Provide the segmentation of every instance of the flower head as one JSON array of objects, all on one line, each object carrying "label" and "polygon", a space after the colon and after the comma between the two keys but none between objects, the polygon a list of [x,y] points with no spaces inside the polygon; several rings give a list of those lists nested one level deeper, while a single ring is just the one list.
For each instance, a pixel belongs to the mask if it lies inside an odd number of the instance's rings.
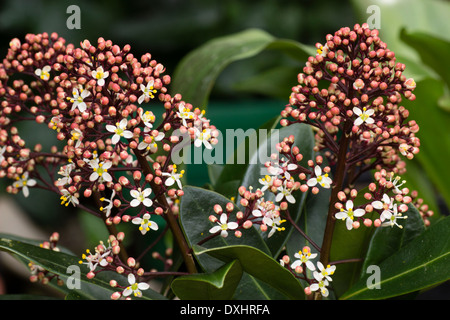
[{"label": "flower head", "polygon": [[323,175],[322,174],[322,169],[317,165],[314,170],[315,176],[314,178],[310,178],[307,182],[307,185],[311,187],[316,186],[314,185],[318,184],[324,188],[330,188],[332,182],[331,178],[329,178],[327,173]]},{"label": "flower head", "polygon": [[89,164],[93,171],[89,178],[90,181],[93,182],[98,180],[100,182],[106,181],[108,182],[112,181],[112,176],[108,173],[109,167],[110,169],[112,165],[112,161],[107,161],[101,162],[97,159],[98,160],[90,160]]},{"label": "flower head", "polygon": [[141,190],[141,188],[136,189],[138,190],[134,189],[130,191],[130,195],[134,198],[130,203],[131,207],[136,207],[142,204],[147,207],[148,207],[152,206],[153,202],[152,200],[147,197],[151,194],[152,190],[151,188],[147,188],[143,190]]},{"label": "flower head", "polygon": [[127,139],[129,139],[133,137],[133,133],[127,129],[128,120],[124,118],[118,123],[116,123],[116,126],[110,125],[106,125],[106,130],[110,132],[115,133],[112,138],[111,141],[113,144],[117,144],[119,141],[121,137],[123,137]]},{"label": "flower head", "polygon": [[149,152],[153,153],[157,151],[157,146],[156,142],[162,140],[165,136],[164,132],[159,132],[157,136],[156,137],[152,135],[147,135],[143,138],[145,139],[139,143],[138,148],[140,150],[145,150]]},{"label": "flower head", "polygon": [[100,201],[105,202],[106,202],[109,204],[105,207],[100,207],[100,211],[104,211],[105,212],[105,216],[108,217],[110,216],[112,208],[114,204],[113,200],[116,194],[115,190],[112,190],[112,193],[110,199],[105,199],[104,197],[100,198]]},{"label": "flower head", "polygon": [[377,200],[372,202],[372,206],[376,209],[381,210],[383,210],[380,217],[382,222],[383,221],[387,218],[391,216],[391,209],[392,209],[394,205],[393,203],[393,199],[388,196],[387,194],[383,194],[382,201]]},{"label": "flower head", "polygon": [[136,297],[142,297],[142,293],[141,290],[146,290],[150,288],[149,284],[143,282],[139,283],[137,283],[134,274],[130,273],[128,276],[128,282],[130,285],[123,292],[123,296],[128,296],[132,294]]},{"label": "flower head", "polygon": [[74,88],[72,92],[73,97],[69,97],[67,98],[72,104],[71,112],[72,111],[74,111],[77,107],[81,113],[82,112],[86,111],[87,107],[86,102],[85,104],[84,99],[89,96],[90,96],[90,92],[81,88],[80,87],[80,91],[76,88]]},{"label": "flower head", "polygon": [[97,83],[99,86],[103,86],[105,83],[105,79],[109,76],[109,72],[107,71],[105,72],[103,68],[103,67],[99,66],[94,72],[93,70],[91,74],[93,78],[97,79]]},{"label": "flower head", "polygon": [[16,180],[17,181],[13,183],[13,187],[20,189],[21,187],[24,196],[27,197],[29,196],[29,188],[27,187],[32,187],[36,185],[37,184],[36,180],[32,179],[29,179],[29,173],[27,172],[25,172],[22,176],[17,178]]},{"label": "flower head", "polygon": [[45,81],[49,80],[50,76],[51,67],[48,64],[41,69],[39,68],[35,70],[35,74],[41,78],[39,79],[45,80]]},{"label": "flower head", "polygon": [[61,195],[60,200],[61,198],[61,204],[67,206],[68,206],[71,202],[73,206],[77,206],[79,204],[79,200],[78,199],[75,195],[70,193],[68,190],[64,189],[61,190]]},{"label": "flower head", "polygon": [[374,110],[372,109],[367,110],[366,106],[365,108],[364,106],[362,110],[356,107],[354,107],[353,109],[354,115],[355,113],[358,117],[355,119],[354,124],[355,126],[359,126],[364,123],[371,124],[372,124],[376,121],[374,119],[370,117],[370,116],[374,114]]},{"label": "flower head", "polygon": [[238,228],[238,224],[235,222],[228,222],[228,217],[226,213],[222,213],[219,220],[217,222],[218,225],[213,227],[208,231],[211,233],[216,233],[220,231],[220,235],[223,237],[227,237],[228,235],[228,230],[234,230]]},{"label": "flower head", "polygon": [[141,225],[139,227],[140,232],[141,230],[142,235],[145,235],[150,229],[155,231],[158,230],[158,226],[157,223],[150,220],[151,216],[149,213],[145,213],[142,218],[138,217],[134,218],[132,221],[133,224]]},{"label": "flower head", "polygon": [[184,170],[181,170],[180,173],[177,173],[177,170],[176,165],[173,165],[173,169],[170,173],[164,172],[162,174],[163,176],[167,176],[168,177],[165,182],[166,187],[167,186],[172,186],[175,182],[178,185],[179,189],[182,189],[182,184],[180,179],[182,178],[184,174]]},{"label": "flower head", "polygon": [[208,149],[212,149],[212,146],[209,141],[211,138],[211,131],[210,129],[206,129],[202,130],[196,129],[195,132],[195,139],[194,144],[196,147],[200,147],[202,144]]},{"label": "flower head", "polygon": [[339,219],[346,220],[346,226],[348,230],[354,229],[353,228],[353,226],[354,218],[363,216],[365,214],[365,210],[363,209],[359,209],[353,210],[354,205],[352,200],[348,200],[346,203],[346,207],[345,209],[341,208],[340,212],[336,213],[335,215],[336,219]]},{"label": "flower head", "polygon": [[187,123],[186,120],[194,119],[195,115],[194,113],[190,111],[191,110],[187,108],[184,103],[180,103],[178,107],[178,111],[176,114],[182,121],[183,126],[187,127]]},{"label": "flower head", "polygon": [[141,108],[139,111],[140,120],[141,119],[145,126],[144,132],[148,132],[153,126],[154,121],[155,123],[155,115],[150,111],[146,111],[145,114]]},{"label": "flower head", "polygon": [[294,257],[298,259],[291,264],[291,268],[294,269],[299,266],[303,264],[305,264],[308,269],[312,271],[316,271],[314,270],[316,269],[314,263],[310,260],[316,258],[317,254],[315,253],[311,253],[311,251],[309,247],[305,246],[302,250],[294,254]]},{"label": "flower head", "polygon": [[394,204],[392,211],[384,211],[383,213],[384,215],[382,221],[384,221],[381,225],[382,227],[386,227],[388,226],[393,227],[394,225],[401,229],[403,228],[403,226],[398,224],[397,220],[400,219],[405,219],[409,218],[406,216],[402,216],[402,214],[398,211],[397,204]]},{"label": "flower head", "polygon": [[141,104],[147,99],[153,99],[154,97],[154,93],[158,92],[155,90],[153,86],[154,84],[154,80],[150,80],[145,87],[142,83],[140,86],[140,90],[144,93],[138,98],[138,103]]}]

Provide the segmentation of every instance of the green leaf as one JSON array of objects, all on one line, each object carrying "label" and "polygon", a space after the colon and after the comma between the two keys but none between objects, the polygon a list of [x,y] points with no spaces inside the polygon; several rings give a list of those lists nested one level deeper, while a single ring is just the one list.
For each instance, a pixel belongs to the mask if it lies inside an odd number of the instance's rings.
[{"label": "green leaf", "polygon": [[[331,192],[331,189],[321,189],[319,193],[315,195],[311,193],[307,193],[306,201],[300,218],[297,224],[302,231],[306,233],[311,240],[318,246],[321,247],[325,229]],[[299,232],[293,231],[286,245],[286,248],[289,256],[293,259],[295,253],[299,252],[304,246],[309,246],[314,253],[316,250],[309,241],[306,240]]]},{"label": "green leaf", "polygon": [[[387,258],[378,265],[380,272],[380,281],[374,284],[369,277],[374,276],[370,273],[365,275],[347,292],[341,296],[341,299],[385,299],[402,295],[424,289],[441,283],[450,279],[450,269],[448,268],[450,261],[450,239],[447,232],[450,228],[450,216],[442,219],[406,245],[397,252]],[[375,288],[369,289],[368,283],[372,285],[379,285],[379,289]]]},{"label": "green leaf", "polygon": [[292,299],[305,299],[304,291],[299,281],[294,277],[292,273],[282,266],[270,256],[263,252],[255,248],[244,245],[232,245],[230,246],[208,249],[198,246],[194,246],[194,251],[198,257],[206,254],[226,262],[238,260],[244,271],[261,281],[263,281]]},{"label": "green leaf", "polygon": [[[334,227],[333,238],[330,255],[330,261],[335,261],[351,259],[357,259],[365,256],[366,251],[373,232],[373,228],[361,227],[357,229],[348,230],[345,225],[344,221],[337,220]],[[332,286],[337,297],[338,297],[349,289],[352,284],[356,282],[359,278],[361,270],[362,262],[355,262],[351,263],[339,264],[333,276]],[[368,214],[366,218],[371,218]]]},{"label": "green leaf", "polygon": [[[256,130],[254,131],[249,131],[249,133],[241,143],[237,147],[234,151],[231,159],[226,159],[227,163],[223,167],[223,169],[214,186],[214,189],[219,193],[227,196],[236,198],[238,194],[237,190],[245,173],[248,168],[250,160],[249,159],[254,156],[250,147],[246,147],[253,141],[256,141],[256,143],[261,144],[266,139],[259,133],[264,132],[270,135],[270,134],[277,126],[282,116],[276,116],[265,123]],[[239,160],[239,153],[243,153],[242,148],[248,151],[248,156],[242,164]]]},{"label": "green leaf", "polygon": [[422,233],[426,229],[422,218],[419,212],[414,206],[410,204],[409,210],[403,215],[409,217],[400,223],[404,228],[392,227],[381,227],[376,229],[371,239],[364,263],[362,268],[363,272],[371,265],[375,265],[380,263],[388,257],[396,252]]},{"label": "green leaf", "polygon": [[242,270],[239,261],[235,260],[226,264],[213,273],[205,274],[197,274],[179,277],[172,282],[172,289],[175,293],[177,297],[183,300],[228,300],[232,298],[242,276]]},{"label": "green leaf", "polygon": [[[109,285],[109,280],[113,278],[117,280],[119,284],[126,284],[127,280],[122,276],[117,275],[116,273],[104,272],[100,273],[92,280],[87,279],[86,275],[89,271],[87,267],[79,264],[80,258],[70,254],[41,248],[32,244],[28,240],[19,241],[17,236],[12,236],[5,234],[0,234],[0,250],[4,251],[16,256],[21,260],[25,262],[31,262],[59,276],[66,283],[68,278],[73,274],[67,270],[69,266],[76,266],[80,268],[80,288],[70,289],[66,286],[59,287],[60,290],[69,294],[74,297],[79,296],[88,299],[110,299],[111,294],[117,291]],[[166,298],[150,289],[143,292],[143,299],[164,299]]]},{"label": "green leaf", "polygon": [[217,78],[224,69],[232,62],[252,57],[267,49],[283,50],[289,54],[299,57],[306,57],[308,54],[309,47],[296,43],[293,41],[277,39],[265,31],[257,29],[249,29],[238,33],[218,38],[213,39],[191,52],[182,60],[175,70],[172,83],[172,91],[182,94],[184,100],[196,106],[206,107],[209,95]]},{"label": "green leaf", "polygon": [[288,66],[277,66],[266,71],[260,73],[252,77],[244,79],[235,83],[234,88],[236,91],[262,95],[265,96],[278,99],[287,100],[294,85],[298,84],[297,76],[300,70],[298,66],[294,67]]},{"label": "green leaf", "polygon": [[404,29],[401,30],[400,38],[411,47],[419,54],[422,61],[431,68],[446,82],[448,87],[450,84],[450,76],[448,72],[450,69],[450,62],[448,58],[448,52],[450,52],[450,41],[442,38],[441,35],[439,37],[423,32],[408,32]]}]

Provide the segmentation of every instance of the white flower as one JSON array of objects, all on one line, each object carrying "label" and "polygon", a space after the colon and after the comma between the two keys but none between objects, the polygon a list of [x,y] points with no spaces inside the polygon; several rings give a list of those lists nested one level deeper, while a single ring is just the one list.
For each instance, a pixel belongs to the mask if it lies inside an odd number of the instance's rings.
[{"label": "white flower", "polygon": [[362,209],[357,209],[353,211],[353,207],[354,205],[352,201],[348,200],[346,203],[346,209],[341,208],[340,212],[336,213],[335,215],[336,219],[346,220],[346,226],[348,230],[349,230],[353,229],[353,225],[354,217],[360,217],[364,215],[366,210]]},{"label": "white flower", "polygon": [[134,198],[130,203],[131,207],[136,207],[140,205],[142,203],[144,206],[149,207],[153,204],[152,200],[147,197],[151,194],[152,190],[151,188],[147,188],[142,191],[140,187],[136,190],[134,189],[130,191],[131,196]]},{"label": "white flower", "polygon": [[374,119],[370,117],[370,116],[374,114],[374,110],[372,109],[367,110],[366,107],[363,107],[363,110],[360,109],[356,107],[354,107],[353,110],[353,112],[359,117],[355,119],[354,124],[356,126],[358,126],[362,124],[363,123],[372,124],[375,122]]},{"label": "white flower", "polygon": [[395,225],[401,229],[404,227],[402,226],[397,223],[397,219],[405,219],[409,218],[406,216],[402,216],[402,214],[398,212],[397,208],[397,204],[395,204],[392,211],[385,211],[384,217],[387,221],[382,223],[381,226],[384,227],[388,226],[392,227]]},{"label": "white flower", "polygon": [[129,139],[133,137],[133,133],[131,131],[127,130],[126,131],[128,122],[127,119],[123,118],[119,123],[116,123],[116,126],[110,125],[106,125],[106,130],[110,132],[115,133],[112,138],[111,141],[113,144],[117,144],[119,141],[121,137],[123,137],[127,139]]},{"label": "white flower", "polygon": [[285,180],[282,186],[281,185],[278,189],[277,188],[278,192],[276,196],[275,201],[280,202],[284,197],[289,203],[293,203],[292,204],[296,202],[295,198],[293,197],[291,193],[293,191],[289,188],[287,188],[287,180]]},{"label": "white flower", "polygon": [[327,44],[324,46],[320,45],[318,49],[317,47],[317,53],[322,56],[325,57],[326,57],[329,51],[328,45]]},{"label": "white flower", "polygon": [[71,173],[75,166],[73,163],[71,163],[61,167],[58,173],[59,174],[63,176],[63,178],[59,178],[55,184],[58,186],[63,186],[72,182]]},{"label": "white flower", "polygon": [[105,72],[103,68],[103,67],[99,66],[94,72],[93,70],[91,74],[96,80],[97,78],[97,83],[99,86],[103,86],[105,83],[105,79],[109,76],[109,72],[107,71]]},{"label": "white flower", "polygon": [[73,111],[77,108],[78,108],[80,112],[84,112],[86,110],[87,106],[85,102],[84,103],[84,99],[90,95],[90,91],[80,88],[80,93],[77,88],[74,88],[72,93],[74,97],[68,97],[67,99],[72,103],[73,103],[71,110],[72,111]]},{"label": "white flower", "polygon": [[380,217],[381,221],[384,221],[388,216],[389,218],[391,214],[391,210],[393,207],[393,203],[394,199],[390,198],[387,194],[383,194],[382,198],[383,202],[377,200],[372,202],[372,206],[376,209],[380,210],[384,210],[383,211]]},{"label": "white flower", "polygon": [[296,164],[289,163],[289,161],[286,161],[280,166],[278,163],[269,167],[268,168],[269,173],[273,175],[284,175],[285,178],[290,179],[291,176],[289,172],[290,171],[297,169],[298,165]]},{"label": "white flower", "polygon": [[184,103],[183,102],[179,104],[178,111],[176,114],[181,120],[182,118],[182,122],[185,127],[187,127],[187,124],[186,119],[194,119],[195,115],[194,113],[189,110],[191,109],[186,108]]},{"label": "white flower", "polygon": [[311,270],[311,271],[315,271],[315,267],[314,263],[310,260],[315,258],[317,255],[316,253],[312,254],[311,253],[309,249],[310,248],[304,247],[303,250],[296,253],[294,255],[295,258],[300,259],[295,261],[291,264],[291,268],[294,269],[298,266],[300,266],[303,264],[305,264],[307,268]]},{"label": "white flower", "polygon": [[275,177],[271,177],[267,175],[263,178],[259,179],[259,183],[263,185],[263,187],[261,189],[262,193],[263,192],[269,188],[273,185],[273,182]]},{"label": "white flower", "polygon": [[142,218],[138,217],[137,217],[132,220],[132,223],[135,224],[140,225],[139,228],[140,232],[141,230],[142,235],[145,235],[150,229],[155,231],[158,230],[158,226],[155,222],[151,221],[150,220],[151,216],[149,213],[145,213]]},{"label": "white flower", "polygon": [[282,220],[279,216],[265,216],[263,219],[263,223],[267,226],[271,227],[271,230],[269,231],[268,238],[269,238],[277,231],[284,231],[285,229],[284,227],[280,227],[281,224],[285,222],[286,222],[286,220]]},{"label": "white flower", "polygon": [[205,129],[202,131],[198,129],[196,129],[195,132],[196,140],[195,138],[194,144],[196,147],[200,147],[202,144],[208,149],[212,149],[212,145],[210,144],[208,140],[210,140],[212,136],[211,135],[211,130],[209,129]]},{"label": "white flower", "polygon": [[[152,135],[147,135],[144,137],[144,141],[140,142],[138,146],[139,151],[140,150],[144,150],[149,151],[153,153],[157,151],[157,145],[155,141],[161,141],[165,136],[166,135],[162,132],[159,132],[157,136],[155,137]],[[151,141],[147,143],[148,140],[150,140]]]},{"label": "white flower", "polygon": [[36,185],[37,184],[36,180],[32,179],[29,179],[29,174],[30,173],[26,172],[19,178],[19,177],[16,179],[17,181],[13,183],[13,187],[18,188],[16,189],[22,188],[23,195],[26,197],[30,196],[29,195],[29,188],[27,187],[32,187]]},{"label": "white flower", "polygon": [[76,128],[71,131],[71,133],[72,137],[70,138],[74,141],[76,141],[75,148],[79,148],[82,142],[83,136],[83,135],[80,129]]},{"label": "white flower", "polygon": [[404,83],[405,87],[408,89],[415,89],[416,85],[416,84],[413,78],[411,78],[407,79]]},{"label": "white flower", "polygon": [[106,217],[108,217],[110,216],[113,205],[113,200],[116,194],[115,190],[112,190],[112,193],[110,199],[105,199],[104,197],[100,198],[100,201],[105,202],[106,202],[109,204],[105,207],[100,207],[100,210],[105,212]]},{"label": "white flower", "polygon": [[51,67],[47,65],[48,66],[44,66],[41,70],[40,68],[35,70],[35,74],[41,78],[41,79],[46,81],[49,80],[50,76]]},{"label": "white flower", "polygon": [[[315,291],[319,290],[321,294],[323,297],[327,297],[329,295],[329,291],[327,288],[327,287],[329,284],[329,282],[325,279],[320,280],[316,279],[319,282],[317,283],[313,283],[310,287],[311,291]],[[316,276],[317,272],[314,272],[314,276]]]},{"label": "white flower", "polygon": [[392,180],[394,173],[392,173],[390,178],[389,182],[391,182],[394,189],[394,193],[395,193],[399,194],[403,192],[398,188],[401,187],[405,182],[406,184],[406,180],[403,180],[400,184],[399,182],[401,178],[400,176],[396,176],[394,180]]},{"label": "white flower", "polygon": [[238,223],[234,222],[227,222],[228,218],[226,213],[222,213],[220,217],[220,219],[217,223],[218,225],[213,227],[208,231],[211,233],[216,233],[220,231],[220,235],[223,237],[227,237],[228,235],[228,231],[226,230],[233,230],[238,228]]},{"label": "white flower", "polygon": [[58,132],[61,130],[58,128],[58,124],[61,122],[61,117],[62,119],[61,115],[57,115],[59,116],[55,116],[50,119],[50,123],[52,124],[52,129],[57,131]]},{"label": "white flower", "polygon": [[399,149],[400,153],[404,156],[408,156],[410,147],[408,144],[404,143],[403,143],[399,145]]},{"label": "white flower", "polygon": [[182,178],[184,174],[184,170],[181,170],[179,174],[175,172],[177,172],[176,165],[173,165],[173,169],[172,172],[169,173],[165,172],[162,173],[163,176],[168,176],[168,177],[165,182],[166,187],[167,186],[171,186],[176,182],[180,190],[181,188],[182,190],[181,178]]},{"label": "white flower", "polygon": [[141,290],[146,290],[150,288],[149,284],[143,282],[139,283],[136,283],[136,281],[135,277],[131,272],[128,276],[128,281],[130,285],[123,292],[123,296],[128,296],[132,294],[136,297],[142,297],[142,293]]},{"label": "white flower", "polygon": [[143,93],[138,99],[138,103],[141,104],[147,98],[153,99],[154,97],[154,93],[158,92],[156,91],[153,86],[154,84],[154,80],[150,80],[145,87],[142,83],[140,86],[140,88]]},{"label": "white flower", "polygon": [[140,118],[143,122],[145,126],[144,132],[148,132],[153,126],[154,120],[155,122],[155,117],[153,113],[150,111],[146,111],[144,114],[143,110],[139,110],[139,114]]},{"label": "white flower", "polygon": [[103,246],[106,250],[102,253],[100,253],[96,248],[96,253],[92,254],[89,249],[85,251],[88,255],[84,254],[82,255],[82,259],[86,260],[86,262],[81,261],[78,263],[83,264],[87,264],[91,272],[95,270],[98,265],[103,266],[101,267],[106,267],[108,264],[106,257],[110,255],[110,249]]},{"label": "white flower", "polygon": [[326,174],[322,175],[322,171],[320,167],[321,166],[316,165],[314,170],[315,174],[315,178],[311,178],[307,181],[307,185],[311,187],[315,186],[317,183],[323,187],[326,188],[330,188],[332,182],[331,178],[328,177],[328,174]]},{"label": "white flower", "polygon": [[108,182],[112,181],[112,176],[107,172],[110,167],[111,169],[112,163],[113,162],[109,161],[101,162],[93,160],[92,159],[89,163],[89,164],[93,170],[93,172],[88,179],[92,182],[98,180],[100,181],[98,182],[106,181]]},{"label": "white flower", "polygon": [[275,205],[272,201],[264,201],[264,199],[259,199],[255,208],[252,212],[253,217],[264,217],[273,218],[279,216],[279,207]]},{"label": "white flower", "polygon": [[314,272],[317,273],[317,277],[315,274],[314,276],[317,280],[321,279],[319,280],[325,279],[329,281],[332,281],[332,279],[329,275],[333,275],[336,269],[336,266],[334,265],[331,266],[329,265],[325,268],[323,264],[319,261],[318,260],[317,265],[319,272]]},{"label": "white flower", "polygon": [[68,190],[64,189],[62,189],[61,192],[61,198],[60,196],[61,201],[61,205],[63,205],[68,206],[71,202],[74,207],[78,205],[79,203],[79,201],[77,197],[69,192]]}]

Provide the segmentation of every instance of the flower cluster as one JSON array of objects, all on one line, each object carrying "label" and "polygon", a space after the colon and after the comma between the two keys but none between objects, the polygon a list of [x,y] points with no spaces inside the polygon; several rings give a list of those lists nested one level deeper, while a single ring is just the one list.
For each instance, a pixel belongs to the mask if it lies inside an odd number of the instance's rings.
[{"label": "flower cluster", "polygon": [[[298,278],[307,282],[309,284],[305,289],[305,293],[309,296],[312,292],[317,291],[325,298],[330,294],[328,288],[332,279],[331,277],[334,273],[336,269],[336,265],[329,265],[325,266],[318,260],[315,265],[312,260],[317,257],[317,253],[312,253],[310,247],[306,246],[302,248],[302,250],[294,254],[295,261],[291,263],[290,257],[286,255],[280,260],[280,264],[289,270]],[[308,272],[308,271],[313,273],[311,279]]]},{"label": "flower cluster", "polygon": [[420,129],[414,120],[407,120],[409,113],[401,104],[402,96],[412,101],[416,98],[412,92],[415,87],[414,79],[406,79],[403,73],[405,65],[396,61],[395,55],[379,37],[378,30],[370,30],[366,24],[361,26],[356,25],[353,30],[349,28],[342,28],[333,35],[327,35],[325,45],[317,44],[318,55],[309,58],[303,70],[298,76],[299,85],[293,87],[288,106],[282,111],[282,125],[286,126],[296,122],[306,123],[317,129],[316,140],[316,151],[322,151],[333,165],[338,159],[340,135],[344,134],[348,139],[347,162],[349,166],[358,165],[361,173],[373,169],[379,170],[384,169],[400,174],[404,171],[404,163],[400,156],[410,159],[419,151],[420,141],[415,135]]},{"label": "flower cluster", "polygon": [[[432,214],[414,192],[410,195],[400,176],[406,171],[405,159],[412,159],[419,151],[420,141],[416,134],[420,128],[414,120],[408,120],[409,112],[401,104],[403,98],[414,100],[415,81],[403,75],[405,65],[396,61],[395,55],[379,37],[379,30],[370,30],[367,24],[356,25],[353,29],[342,28],[333,34],[326,35],[326,44],[317,44],[317,54],[308,58],[302,73],[298,74],[298,85],[294,86],[287,105],[281,113],[282,118],[280,124],[285,127],[298,123],[310,125],[315,134],[314,159],[304,159],[299,147],[294,145],[294,136],[285,137],[277,146],[278,154],[271,155],[271,160],[265,164],[268,173],[259,180],[260,185],[254,193],[252,185],[239,187],[240,203],[244,210],[237,213],[235,222],[228,222],[229,215],[224,214],[218,219],[213,215],[210,220],[219,223],[209,231],[226,237],[229,230],[236,230],[234,235],[241,236],[240,228],[258,225],[263,232],[270,228],[269,237],[275,232],[284,230],[280,223],[287,222],[295,224],[289,215],[289,206],[294,205],[302,193],[309,191],[313,196],[323,189],[331,189],[328,213],[322,247],[319,271],[328,270],[322,266],[329,260],[334,222],[343,220],[348,230],[359,228],[361,224],[378,227],[395,226],[401,228],[410,204],[416,206],[426,221]],[[315,283],[308,287],[309,291],[320,290],[323,297],[329,294],[326,287],[331,280],[322,273],[314,272]],[[289,268],[308,268],[312,270],[313,265],[301,251],[295,257],[299,259]],[[369,184],[367,192],[359,183],[360,177],[374,171],[374,182]],[[364,193],[364,197],[357,198],[358,193]],[[304,237],[308,237],[303,231],[299,230]]]},{"label": "flower cluster", "polygon": [[[51,34],[27,34],[23,43],[18,39],[12,40],[6,57],[0,65],[0,177],[5,177],[13,181],[6,191],[15,194],[21,191],[26,198],[33,187],[55,192],[60,198],[63,205],[73,205],[102,218],[109,225],[128,222],[139,225],[139,230],[144,236],[147,231],[159,229],[152,216],[157,215],[167,220],[167,215],[176,214],[178,201],[182,194],[184,170],[180,170],[172,160],[171,152],[180,142],[211,148],[217,143],[218,132],[205,116],[205,112],[182,100],[181,94],[170,95],[167,88],[172,78],[164,74],[165,68],[147,53],[138,58],[134,56],[129,45],[121,47],[100,37],[95,45],[86,40],[79,47],[69,44],[55,33]],[[30,121],[46,125],[55,135],[54,146],[46,147],[40,144],[30,147],[19,133],[20,123]],[[87,255],[93,265],[103,267],[111,252],[104,247],[101,254]],[[164,108],[161,115],[155,112],[156,103]],[[94,208],[86,203],[95,203]]]}]

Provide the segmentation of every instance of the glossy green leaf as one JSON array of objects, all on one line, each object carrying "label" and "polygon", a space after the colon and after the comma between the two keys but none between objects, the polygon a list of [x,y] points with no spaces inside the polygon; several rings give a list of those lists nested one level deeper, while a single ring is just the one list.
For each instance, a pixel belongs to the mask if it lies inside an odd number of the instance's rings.
[{"label": "glossy green leaf", "polygon": [[306,59],[308,53],[309,47],[287,40],[277,39],[265,31],[257,29],[249,29],[238,33],[218,38],[213,39],[191,52],[183,59],[177,67],[174,73],[172,85],[172,91],[182,94],[184,100],[202,108],[206,107],[209,95],[217,78],[224,69],[232,62],[252,57],[267,49],[281,50],[289,54]]},{"label": "glossy green leaf", "polygon": [[230,246],[208,249],[198,246],[194,246],[194,251],[198,257],[206,254],[226,262],[238,260],[244,271],[261,281],[268,284],[292,299],[304,299],[304,291],[298,280],[294,277],[292,273],[285,268],[281,266],[279,262],[275,260],[270,256],[256,248],[244,245],[232,245]]},{"label": "glossy green leaf", "polygon": [[[357,229],[348,230],[344,221],[336,220],[335,227],[333,234],[333,240],[330,255],[330,262],[351,259],[358,259],[365,256],[366,251],[373,232],[373,228],[367,228],[363,226]],[[338,265],[334,274],[332,286],[337,297],[338,297],[349,289],[359,278],[361,271],[362,262],[353,262]],[[370,218],[370,214],[366,214],[368,218]]]},{"label": "glossy green leaf", "polygon": [[228,300],[232,298],[239,283],[242,276],[242,270],[239,261],[235,260],[223,266],[213,273],[203,274],[197,274],[186,276],[182,276],[175,279],[172,283],[172,289],[178,298],[185,300]]},{"label": "glossy green leaf", "polygon": [[388,257],[396,252],[422,233],[426,229],[422,218],[419,212],[413,205],[409,205],[409,210],[402,215],[409,217],[405,220],[401,220],[400,224],[403,228],[395,227],[382,227],[376,229],[371,239],[364,263],[362,268],[363,272],[371,265],[375,265],[380,263]]},{"label": "glossy green leaf", "polygon": [[[325,229],[331,192],[331,189],[321,189],[319,193],[315,195],[311,193],[307,194],[306,200],[303,211],[297,224],[302,231],[306,233],[309,238],[318,246],[321,247]],[[292,260],[294,258],[294,254],[301,250],[305,246],[309,246],[314,253],[318,253],[316,248],[298,232],[294,229],[286,245],[287,251]]]},{"label": "glossy green leaf", "polygon": [[450,217],[446,217],[425,231],[398,251],[385,259],[378,265],[380,278],[378,282],[373,282],[374,273],[367,273],[347,292],[341,296],[341,299],[385,299],[410,293],[436,285],[450,279],[450,270],[448,267],[450,263],[450,239],[448,236],[448,230],[450,230]]},{"label": "glossy green leaf", "polygon": [[[80,258],[71,254],[44,249],[32,244],[28,240],[19,241],[17,236],[12,236],[4,234],[0,234],[0,250],[4,251],[16,256],[21,260],[25,262],[31,262],[59,276],[62,280],[66,281],[73,273],[67,270],[69,266],[75,266],[80,268],[80,288],[69,289],[66,285],[60,287],[60,290],[69,294],[74,291],[74,297],[79,296],[85,299],[96,299],[94,300],[110,299],[112,293],[116,291],[109,284],[109,280],[113,277],[118,280],[118,284],[128,284],[125,278],[114,273],[106,272],[99,273],[95,278],[91,280],[87,279],[86,274],[89,271],[85,265],[79,265]],[[150,289],[143,292],[143,299],[166,299],[162,296]]]},{"label": "glossy green leaf", "polygon": [[[248,168],[250,161],[249,159],[253,157],[255,150],[253,152],[249,145],[252,140],[259,144],[263,143],[267,137],[260,135],[261,132],[269,135],[277,126],[282,116],[276,116],[265,123],[256,130],[254,131],[249,131],[248,135],[245,136],[245,140],[240,137],[240,143],[238,143],[237,147],[234,151],[231,159],[226,159],[226,164],[224,165],[220,175],[214,185],[214,189],[219,193],[223,195],[236,198],[238,195],[238,188],[240,185],[243,176]],[[243,147],[246,151],[247,157],[241,162],[238,154],[243,152]]]},{"label": "glossy green leaf", "polygon": [[443,39],[441,35],[439,37],[423,32],[407,32],[404,28],[400,35],[401,40],[403,41],[415,50],[419,55],[424,64],[428,65],[430,67],[450,86],[450,76],[448,72],[450,69],[450,62],[448,59],[448,52],[450,52],[450,39],[448,40]]}]

